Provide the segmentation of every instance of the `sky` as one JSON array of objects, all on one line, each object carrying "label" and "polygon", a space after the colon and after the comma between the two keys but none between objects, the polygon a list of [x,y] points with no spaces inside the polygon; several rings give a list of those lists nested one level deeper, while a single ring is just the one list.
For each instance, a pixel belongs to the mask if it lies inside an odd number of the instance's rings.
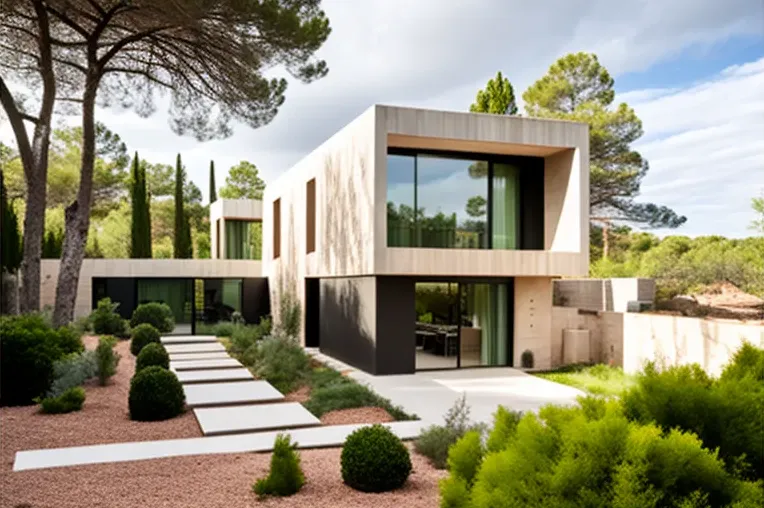
[{"label": "sky", "polygon": [[[323,5],[332,25],[332,34],[318,54],[329,63],[329,76],[308,86],[291,79],[284,106],[271,124],[256,130],[237,124],[230,138],[202,143],[170,132],[165,103],[159,100],[156,114],[144,119],[131,112],[99,109],[96,118],[122,137],[130,149],[151,162],[174,163],[176,153],[181,153],[189,175],[207,198],[209,160],[215,160],[217,186],[223,185],[226,169],[243,159],[255,163],[267,182],[272,181],[373,103],[466,111],[480,88],[499,70],[512,81],[517,97],[565,53],[580,51],[594,52],[615,78],[616,101],[630,104],[643,122],[645,134],[634,146],[651,163],[638,200],[669,206],[689,219],[683,227],[656,234],[750,236],[747,226],[754,217],[750,199],[764,194],[764,0],[565,0],[471,0],[324,0]],[[14,142],[6,122],[0,126],[0,140]]]}]

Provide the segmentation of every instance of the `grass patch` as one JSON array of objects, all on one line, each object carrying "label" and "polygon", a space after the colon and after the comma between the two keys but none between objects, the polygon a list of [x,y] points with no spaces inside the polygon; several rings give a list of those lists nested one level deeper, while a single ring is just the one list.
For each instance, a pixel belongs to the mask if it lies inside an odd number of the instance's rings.
[{"label": "grass patch", "polygon": [[[385,409],[396,421],[417,419],[416,416],[409,415],[402,408],[393,405],[391,401],[380,396],[367,387],[347,378],[345,382],[333,381],[322,387],[312,387],[310,399],[303,405],[314,415],[319,418],[326,413],[336,410],[363,407],[379,407]],[[323,380],[329,379],[329,374],[324,374],[319,377]]]},{"label": "grass patch", "polygon": [[566,366],[553,371],[533,374],[539,377],[555,382],[575,387],[593,395],[618,396],[636,384],[636,378],[631,375],[625,374],[621,368],[600,364],[591,366],[579,365]]}]

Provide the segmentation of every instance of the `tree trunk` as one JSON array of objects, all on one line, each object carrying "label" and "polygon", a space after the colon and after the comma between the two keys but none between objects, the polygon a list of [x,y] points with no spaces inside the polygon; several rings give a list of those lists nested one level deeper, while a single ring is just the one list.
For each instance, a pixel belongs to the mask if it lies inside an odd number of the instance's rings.
[{"label": "tree trunk", "polygon": [[604,221],[602,226],[603,244],[603,259],[607,259],[609,255],[609,221]]},{"label": "tree trunk", "polygon": [[76,201],[67,207],[65,213],[65,236],[57,287],[53,321],[56,326],[62,326],[72,321],[74,317],[74,310],[82,262],[84,257],[88,234],[92,196],[93,176],[95,157],[95,125],[94,114],[96,93],[100,76],[91,71],[87,79],[83,95],[82,124],[83,135],[80,184]]}]

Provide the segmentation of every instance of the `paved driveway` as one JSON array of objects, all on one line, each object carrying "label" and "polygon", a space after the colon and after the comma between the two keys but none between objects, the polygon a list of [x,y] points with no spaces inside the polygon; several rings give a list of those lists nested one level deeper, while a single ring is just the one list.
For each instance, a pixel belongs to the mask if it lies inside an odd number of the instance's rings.
[{"label": "paved driveway", "polygon": [[369,384],[376,392],[401,406],[408,412],[417,414],[423,420],[434,423],[442,423],[443,417],[459,397],[464,393],[471,410],[471,419],[476,422],[490,423],[498,405],[503,405],[513,410],[534,411],[547,404],[572,404],[582,392],[577,389],[542,379],[512,368],[482,368],[423,372],[411,375],[375,376],[356,370],[348,374],[358,381]]}]

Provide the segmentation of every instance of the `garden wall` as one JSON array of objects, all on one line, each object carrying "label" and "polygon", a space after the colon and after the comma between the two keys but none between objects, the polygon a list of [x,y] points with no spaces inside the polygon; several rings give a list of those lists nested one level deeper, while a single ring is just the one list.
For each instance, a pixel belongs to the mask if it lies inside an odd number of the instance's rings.
[{"label": "garden wall", "polygon": [[666,365],[699,364],[711,375],[719,375],[736,350],[746,341],[764,348],[764,326],[736,321],[707,319],[639,313],[601,312],[589,312],[567,307],[554,307],[552,314],[552,366],[557,367],[562,365],[564,343],[562,339],[564,329],[589,329],[589,356],[591,362],[608,363],[623,367],[627,373],[639,372],[646,361],[662,362]]}]

